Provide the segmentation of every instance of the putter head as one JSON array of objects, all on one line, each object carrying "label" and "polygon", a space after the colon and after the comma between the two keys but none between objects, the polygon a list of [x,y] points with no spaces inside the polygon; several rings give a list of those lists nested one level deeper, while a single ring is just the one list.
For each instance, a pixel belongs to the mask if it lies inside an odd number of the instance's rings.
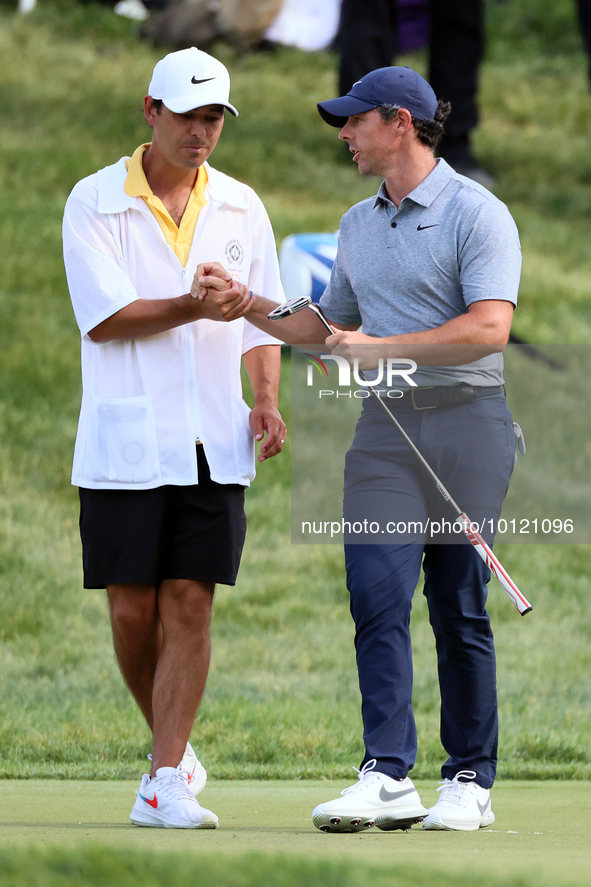
[{"label": "putter head", "polygon": [[311,302],[311,298],[308,296],[301,296],[299,297],[293,298],[279,305],[268,314],[268,319],[277,320],[290,316],[309,306]]},{"label": "putter head", "polygon": [[312,301],[310,296],[300,296],[286,301],[275,308],[267,315],[268,319],[277,320],[287,317],[296,313],[305,308],[310,308],[317,316],[328,332],[332,335],[334,331],[322,314],[318,306]]}]

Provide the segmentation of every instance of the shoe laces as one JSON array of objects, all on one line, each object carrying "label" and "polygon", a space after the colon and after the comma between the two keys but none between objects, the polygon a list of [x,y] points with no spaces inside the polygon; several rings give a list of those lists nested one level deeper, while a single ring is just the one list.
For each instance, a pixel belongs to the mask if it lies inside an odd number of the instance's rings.
[{"label": "shoe laces", "polygon": [[163,789],[177,800],[184,800],[195,801],[194,796],[190,790],[185,776],[178,770],[173,773],[162,777],[157,777]]},{"label": "shoe laces", "polygon": [[374,775],[372,772],[377,764],[377,759],[372,759],[365,764],[360,770],[353,766],[353,768],[358,774],[358,782],[342,791],[341,794],[343,797],[347,793],[361,789],[367,785],[369,777]]},{"label": "shoe laces", "polygon": [[[473,782],[477,775],[475,771],[471,770],[462,770],[457,773],[452,780],[446,778],[436,791],[442,792],[440,800],[464,806],[468,805],[474,786],[477,784]],[[466,781],[459,782],[460,777],[463,777]]]},{"label": "shoe laces", "polygon": [[[194,778],[193,772],[182,769],[182,765],[183,761],[181,759],[181,762],[176,769],[179,773],[187,782],[190,785]],[[153,759],[153,754],[148,754],[147,758],[151,763]]]}]

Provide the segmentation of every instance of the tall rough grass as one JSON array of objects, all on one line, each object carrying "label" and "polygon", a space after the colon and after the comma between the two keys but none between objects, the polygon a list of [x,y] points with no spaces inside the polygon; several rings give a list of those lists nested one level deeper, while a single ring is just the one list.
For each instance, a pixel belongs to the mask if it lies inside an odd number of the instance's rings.
[{"label": "tall rough grass", "polygon": [[[103,594],[82,591],[75,493],[68,481],[79,399],[78,342],[61,264],[60,221],[65,198],[76,180],[130,152],[148,136],[140,103],[158,52],[138,40],[135,27],[103,7],[48,0],[26,19],[0,5],[0,107],[4,124],[0,149],[0,642],[0,776],[137,776],[148,747],[147,731],[122,684],[113,659]],[[193,737],[202,758],[217,777],[347,776],[362,752],[359,701],[341,551],[335,546],[291,546],[289,528],[289,451],[262,467],[248,498],[250,530],[238,586],[217,591],[213,669]],[[482,70],[482,124],[475,139],[478,155],[497,178],[499,195],[509,204],[520,226],[524,253],[523,299],[515,318],[515,331],[537,342],[587,343],[591,341],[591,174],[591,100],[571,0],[491,3],[488,59]],[[502,560],[535,601],[534,614],[520,621],[497,589],[491,590],[491,609],[498,643],[501,710],[501,775],[516,777],[589,776],[589,634],[591,629],[589,547],[500,547]],[[229,120],[214,159],[219,168],[255,186],[267,204],[278,238],[295,231],[336,230],[342,211],[375,190],[376,182],[360,179],[332,129],[319,122],[314,103],[334,94],[334,57],[281,50],[270,56],[236,57],[223,45],[215,50],[230,67],[239,120]],[[438,738],[438,696],[433,645],[422,596],[417,593],[413,622],[416,674],[415,704],[421,739],[416,775],[436,777],[443,755]],[[289,416],[288,364],[281,406]],[[403,60],[424,70],[423,57]]]}]

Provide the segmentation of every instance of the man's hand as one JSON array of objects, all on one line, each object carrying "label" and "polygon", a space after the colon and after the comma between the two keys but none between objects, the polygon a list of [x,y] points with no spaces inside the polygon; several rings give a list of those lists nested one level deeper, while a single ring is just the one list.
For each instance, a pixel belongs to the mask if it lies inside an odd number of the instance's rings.
[{"label": "man's hand", "polygon": [[243,316],[249,308],[252,300],[249,290],[237,280],[231,277],[219,263],[203,263],[198,266],[191,288],[191,296],[202,303],[204,316],[210,319],[229,322]]},{"label": "man's hand", "polygon": [[332,354],[345,358],[352,367],[354,359],[358,358],[358,366],[359,370],[374,369],[378,364],[379,358],[385,356],[383,344],[380,340],[357,331],[338,331],[327,337],[325,342]]},{"label": "man's hand", "polygon": [[218,278],[210,278],[220,282],[215,286],[207,286],[206,295],[197,297],[201,301],[202,309],[202,316],[212,320],[229,322],[243,316],[248,309],[251,299],[249,290],[237,281],[233,280],[228,284]]},{"label": "man's hand", "polygon": [[[224,268],[220,263],[214,262],[199,264],[195,273],[191,289],[191,295],[195,298],[201,300],[206,297],[208,288],[214,286],[219,289],[229,288],[233,278]],[[224,288],[220,282],[225,282]],[[215,278],[214,282],[210,278]]]},{"label": "man's hand", "polygon": [[286,427],[278,410],[271,402],[255,405],[250,414],[250,425],[256,441],[261,441],[267,435],[261,446],[258,461],[262,462],[280,453],[283,449],[287,434]]}]

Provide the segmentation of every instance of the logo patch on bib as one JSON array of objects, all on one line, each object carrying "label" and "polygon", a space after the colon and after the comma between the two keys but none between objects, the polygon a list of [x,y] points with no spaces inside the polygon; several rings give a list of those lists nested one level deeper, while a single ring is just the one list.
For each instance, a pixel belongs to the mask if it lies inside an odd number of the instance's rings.
[{"label": "logo patch on bib", "polygon": [[241,265],[244,260],[244,249],[238,240],[232,239],[226,244],[225,253],[226,258],[234,265],[238,264]]}]

